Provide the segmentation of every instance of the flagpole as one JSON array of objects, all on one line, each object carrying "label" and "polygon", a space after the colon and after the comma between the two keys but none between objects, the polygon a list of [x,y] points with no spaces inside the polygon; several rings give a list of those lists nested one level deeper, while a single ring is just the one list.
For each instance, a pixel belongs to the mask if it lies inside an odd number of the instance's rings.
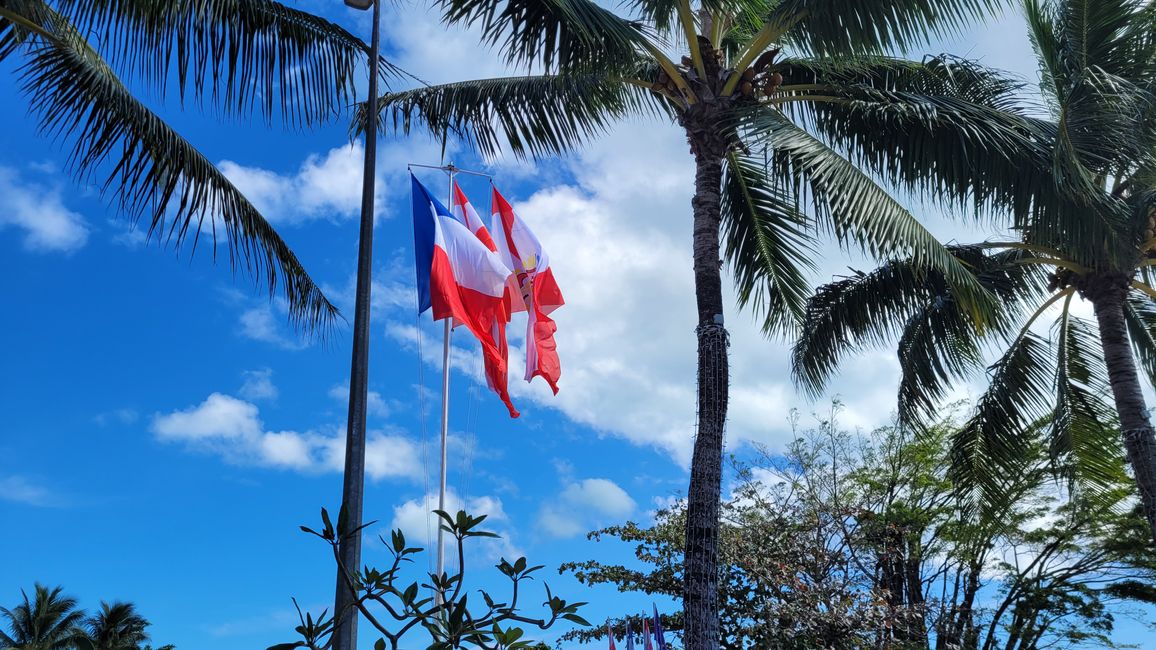
[{"label": "flagpole", "polygon": [[[443,344],[442,404],[440,442],[440,475],[438,509],[445,513],[445,500],[447,488],[447,460],[449,393],[450,366],[449,359],[453,317],[445,318]],[[437,575],[441,576],[444,570],[444,529],[439,519],[437,537]],[[449,178],[447,204],[452,214],[454,176],[457,169],[452,163],[442,169],[447,172]],[[442,602],[441,594],[437,591],[436,596],[438,605]]]},{"label": "flagpole", "polygon": [[[440,471],[438,509],[444,512],[446,508],[448,428],[450,362],[450,343],[452,331],[452,316],[445,318],[443,342],[442,402],[440,440]],[[446,172],[448,176],[448,191],[447,206],[452,214],[454,199],[454,176],[458,174],[468,174],[492,179],[492,175],[476,171],[461,169],[452,164],[436,166],[410,163],[407,168],[433,169]],[[444,531],[439,518],[436,550],[437,564],[436,573],[440,576],[444,570]],[[441,592],[435,592],[435,600],[438,605],[442,604]]]}]

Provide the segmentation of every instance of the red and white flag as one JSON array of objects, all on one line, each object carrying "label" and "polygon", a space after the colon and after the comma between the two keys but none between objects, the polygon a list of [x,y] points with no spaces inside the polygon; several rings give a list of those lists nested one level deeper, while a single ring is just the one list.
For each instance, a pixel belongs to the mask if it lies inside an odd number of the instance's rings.
[{"label": "red and white flag", "polygon": [[498,250],[492,236],[482,220],[455,180],[453,184],[453,204],[451,208],[454,216],[462,222],[488,248],[492,251]]},{"label": "red and white flag", "polygon": [[415,247],[420,313],[432,307],[434,320],[451,318],[466,325],[482,345],[487,382],[507,406],[512,417],[519,416],[507,392],[507,358],[505,354],[505,324],[508,319],[507,281],[512,273],[496,253],[487,248],[413,177],[412,182]]},{"label": "red and white flag", "polygon": [[494,188],[492,195],[492,232],[496,234],[495,242],[499,256],[513,272],[520,295],[513,297],[512,311],[527,311],[526,357],[527,363],[525,379],[530,382],[534,376],[540,376],[549,384],[554,393],[558,392],[557,384],[561,370],[554,337],[557,327],[548,315],[564,303],[563,297],[551,270],[548,257],[537,239],[524,221],[520,220],[504,197]]}]

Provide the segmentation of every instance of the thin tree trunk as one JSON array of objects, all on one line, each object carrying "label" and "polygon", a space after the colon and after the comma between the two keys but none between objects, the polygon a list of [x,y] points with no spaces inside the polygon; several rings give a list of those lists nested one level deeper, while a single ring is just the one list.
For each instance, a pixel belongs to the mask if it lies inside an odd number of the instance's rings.
[{"label": "thin tree trunk", "polygon": [[1093,304],[1099,327],[1101,343],[1128,459],[1133,471],[1144,512],[1149,523],[1153,539],[1156,542],[1156,435],[1148,415],[1126,327],[1123,305],[1128,286],[1119,281],[1093,294]]},{"label": "thin tree trunk", "polygon": [[689,487],[684,575],[685,650],[716,650],[720,643],[718,588],[719,526],[722,454],[729,385],[727,348],[728,340],[724,327],[719,246],[722,161],[726,147],[709,133],[687,128],[696,160],[696,192],[692,202],[694,217],[693,241],[695,284],[698,312],[698,420]]}]

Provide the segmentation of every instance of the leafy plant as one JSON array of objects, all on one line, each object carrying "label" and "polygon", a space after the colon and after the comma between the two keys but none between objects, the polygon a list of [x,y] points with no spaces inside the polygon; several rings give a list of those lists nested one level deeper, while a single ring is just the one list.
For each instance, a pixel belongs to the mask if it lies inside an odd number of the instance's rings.
[{"label": "leafy plant", "polygon": [[590,625],[578,612],[585,603],[571,603],[553,594],[548,585],[544,585],[546,617],[534,618],[521,613],[519,601],[523,594],[525,582],[532,581],[542,565],[530,566],[524,556],[510,562],[503,557],[495,568],[510,581],[510,595],[503,601],[479,589],[483,605],[471,604],[465,591],[465,540],[473,538],[497,538],[497,534],[478,528],[486,516],[474,517],[461,510],[454,517],[441,510],[436,511],[440,528],[450,535],[456,549],[458,573],[428,573],[427,582],[405,581],[403,567],[424,549],[408,546],[402,530],[393,530],[389,541],[380,538],[392,555],[392,563],[385,569],[366,566],[359,570],[344,565],[339,550],[341,540],[360,534],[371,522],[350,530],[343,511],[335,527],[326,509],[321,509],[321,530],[301,526],[302,530],[329,544],[340,572],[356,596],[351,609],[329,616],[326,610],[316,617],[297,608],[301,624],[295,629],[301,640],[271,646],[268,650],[290,650],[294,648],[321,650],[331,647],[334,627],[340,617],[352,615],[354,609],[382,635],[375,643],[375,650],[397,650],[403,638],[419,628],[430,638],[429,650],[450,650],[466,646],[492,650],[514,650],[535,648],[537,644],[525,637],[524,625],[546,630],[562,619],[583,626]]}]

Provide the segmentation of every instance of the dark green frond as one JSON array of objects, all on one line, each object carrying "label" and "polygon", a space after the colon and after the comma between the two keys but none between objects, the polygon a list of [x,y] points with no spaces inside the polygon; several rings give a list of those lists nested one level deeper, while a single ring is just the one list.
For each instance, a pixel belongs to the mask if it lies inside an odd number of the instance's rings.
[{"label": "dark green frond", "polygon": [[1139,291],[1132,291],[1124,305],[1124,313],[1131,342],[1142,368],[1147,376],[1151,386],[1156,387],[1156,305],[1150,297]]},{"label": "dark green frond", "polygon": [[850,354],[889,343],[903,324],[924,305],[934,298],[936,291],[928,282],[926,273],[908,260],[896,260],[884,264],[870,273],[856,272],[851,276],[819,287],[809,301],[792,354],[792,374],[796,383],[810,395],[818,396],[844,357]]},{"label": "dark green frond", "polygon": [[975,276],[908,211],[870,177],[830,147],[790,121],[784,114],[774,108],[762,106],[742,118],[751,142],[768,148],[778,178],[787,179],[796,195],[810,200],[815,214],[836,236],[841,243],[855,245],[879,259],[909,258],[915,267],[937,270],[953,288],[953,292],[975,323],[982,323],[994,309],[991,296],[979,283]]},{"label": "dark green frond", "polygon": [[1051,413],[1054,383],[1049,343],[1033,333],[1027,332],[1018,337],[989,371],[989,386],[977,402],[975,413],[958,433],[952,444],[952,472],[954,480],[962,492],[979,493],[982,501],[991,504],[1003,503],[1005,496],[1006,478],[1022,473],[1030,461],[1035,425],[1043,416]]},{"label": "dark green frond", "polygon": [[1065,301],[1063,312],[1055,327],[1057,357],[1055,383],[1055,406],[1052,412],[1049,451],[1055,468],[1073,482],[1074,486],[1089,494],[1099,494],[1120,484],[1123,453],[1118,432],[1113,425],[1117,419],[1111,401],[1106,367],[1100,354],[1099,338],[1095,328],[1083,320],[1072,316],[1069,309],[1071,296]]},{"label": "dark green frond", "polygon": [[614,70],[632,66],[637,60],[646,37],[641,24],[620,17],[590,0],[437,0],[436,5],[443,10],[444,20],[450,24],[464,24],[478,28],[485,43],[498,46],[509,63],[529,68],[539,64],[548,72],[589,72]]},{"label": "dark green frond", "polygon": [[[310,125],[336,118],[354,102],[356,73],[364,70],[370,47],[345,29],[318,16],[269,0],[199,0],[187,2],[157,2],[153,0],[58,0],[62,12],[88,40],[98,43],[102,55],[113,67],[141,79],[163,92],[166,85],[175,78],[180,96],[212,101],[214,107],[230,115],[247,116],[256,110],[267,119],[277,115],[290,124]],[[382,58],[382,71],[388,75],[398,71]]]},{"label": "dark green frond", "polygon": [[732,269],[741,307],[752,306],[762,320],[764,333],[794,333],[803,315],[810,288],[807,274],[815,269],[812,259],[815,245],[806,215],[799,211],[797,202],[769,179],[763,161],[731,153],[724,173],[722,202],[721,206],[726,258]]},{"label": "dark green frond", "polygon": [[637,15],[648,24],[653,25],[658,34],[667,35],[680,30],[679,19],[676,11],[679,4],[683,2],[693,10],[705,10],[715,18],[725,20],[732,17],[761,11],[763,16],[775,0],[698,0],[691,2],[684,0],[626,0],[625,4],[633,9],[631,15]]},{"label": "dark green frond", "polygon": [[892,51],[905,51],[926,43],[934,37],[958,33],[1009,3],[1005,0],[938,0],[932,3],[925,0],[782,0],[772,11],[766,22],[786,23],[798,19],[786,38],[791,44],[813,54],[827,56]]},{"label": "dark green frond", "polygon": [[[416,130],[427,129],[438,137],[456,136],[474,145],[485,155],[495,155],[506,142],[517,156],[546,156],[562,152],[605,130],[611,122],[626,115],[663,110],[651,93],[601,75],[577,75],[573,76],[532,76],[488,79],[446,84],[387,94],[380,98],[379,122],[383,129],[409,134]],[[364,105],[360,105],[355,124],[363,123]]]},{"label": "dark green frond", "polygon": [[1058,192],[1051,183],[1051,142],[1056,131],[1049,124],[1027,118],[1028,109],[1018,99],[1019,84],[994,71],[968,61],[947,57],[932,57],[919,62],[875,57],[837,61],[788,59],[783,62],[784,85],[819,85],[815,94],[839,97],[840,101],[803,101],[790,104],[792,112],[802,117],[833,147],[848,154],[851,160],[910,193],[1004,217],[1009,211],[1022,223],[1033,209],[1055,202]]},{"label": "dark green frond", "polygon": [[338,315],[336,308],[329,302],[276,231],[214,165],[127,90],[111,70],[63,18],[55,17],[49,26],[55,34],[29,50],[27,63],[20,69],[23,88],[39,118],[42,131],[73,141],[70,164],[81,177],[107,173],[102,190],[112,195],[119,208],[134,220],[147,217],[149,237],[177,247],[191,239],[194,250],[201,234],[212,235],[214,252],[219,238],[225,241],[233,269],[243,269],[262,281],[273,296],[279,288],[287,303],[291,319],[307,331],[328,329]]}]

